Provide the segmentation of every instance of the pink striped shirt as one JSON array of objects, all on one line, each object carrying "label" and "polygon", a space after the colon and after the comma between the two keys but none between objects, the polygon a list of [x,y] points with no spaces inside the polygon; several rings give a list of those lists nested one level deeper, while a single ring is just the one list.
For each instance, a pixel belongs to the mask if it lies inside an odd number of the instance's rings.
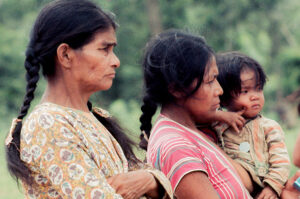
[{"label": "pink striped shirt", "polygon": [[183,177],[187,174],[194,171],[200,171],[206,173],[212,185],[221,198],[231,199],[240,198],[251,198],[234,169],[230,163],[217,147],[205,139],[198,133],[162,115],[161,114],[152,130],[148,146],[147,157],[148,162],[161,171],[169,178],[174,191]]}]

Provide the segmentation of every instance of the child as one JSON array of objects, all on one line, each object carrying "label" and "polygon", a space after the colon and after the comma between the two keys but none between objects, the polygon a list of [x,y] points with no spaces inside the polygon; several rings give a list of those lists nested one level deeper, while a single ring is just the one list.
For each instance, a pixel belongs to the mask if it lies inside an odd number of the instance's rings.
[{"label": "child", "polygon": [[[264,105],[264,98],[263,89],[266,80],[266,76],[262,68],[258,62],[243,54],[236,52],[230,52],[217,55],[217,64],[219,68],[219,73],[218,80],[225,93],[220,97],[221,102],[221,106],[232,112],[241,112],[246,121],[239,121],[238,127],[245,122],[245,124],[239,132],[238,132],[226,124],[220,124],[215,127],[221,142],[221,146],[228,155],[244,167],[249,173],[254,183],[261,187],[262,189],[257,198],[275,198],[279,197],[289,175],[289,171],[290,163],[288,153],[284,141],[284,133],[278,123],[270,119],[263,117],[260,113]],[[231,112],[217,111],[223,115],[223,121],[230,122]],[[257,192],[257,188],[253,191]]]}]

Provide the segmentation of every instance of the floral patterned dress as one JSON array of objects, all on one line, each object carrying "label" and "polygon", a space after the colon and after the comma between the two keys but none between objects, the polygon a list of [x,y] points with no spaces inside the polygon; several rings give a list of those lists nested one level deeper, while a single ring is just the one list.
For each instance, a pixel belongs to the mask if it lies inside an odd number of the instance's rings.
[{"label": "floral patterned dress", "polygon": [[[106,182],[106,178],[122,173],[128,172],[128,163],[119,144],[108,131],[92,114],[78,110],[65,107],[50,103],[44,103],[37,106],[24,122],[21,134],[21,145],[20,150],[21,158],[33,172],[36,185],[32,186],[28,186],[23,182],[23,187],[27,198],[91,198],[95,199],[102,198],[123,198]],[[166,197],[172,197],[171,187],[168,181],[163,174],[158,171],[151,169],[146,170],[151,172],[166,190]]]}]

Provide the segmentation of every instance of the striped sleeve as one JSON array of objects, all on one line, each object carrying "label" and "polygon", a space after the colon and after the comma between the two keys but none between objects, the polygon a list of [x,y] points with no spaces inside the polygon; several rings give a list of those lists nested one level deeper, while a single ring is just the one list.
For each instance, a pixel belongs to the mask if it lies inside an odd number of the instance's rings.
[{"label": "striped sleeve", "polygon": [[267,143],[269,155],[269,171],[265,177],[263,181],[265,183],[270,185],[277,193],[280,196],[282,190],[288,178],[290,169],[290,162],[288,152],[285,144],[284,137],[284,133],[279,124],[276,122],[272,120],[266,120],[264,126],[265,124],[264,130],[265,138]]},{"label": "striped sleeve", "polygon": [[187,174],[194,171],[201,171],[207,173],[207,169],[202,157],[201,158],[201,153],[197,147],[187,139],[178,135],[179,129],[173,128],[171,127],[167,129],[160,129],[165,132],[157,133],[164,136],[157,136],[155,139],[157,144],[157,148],[155,148],[155,152],[151,154],[149,162],[152,162],[153,166],[162,171],[167,177],[170,180],[173,190],[175,190],[178,184],[183,177]]}]

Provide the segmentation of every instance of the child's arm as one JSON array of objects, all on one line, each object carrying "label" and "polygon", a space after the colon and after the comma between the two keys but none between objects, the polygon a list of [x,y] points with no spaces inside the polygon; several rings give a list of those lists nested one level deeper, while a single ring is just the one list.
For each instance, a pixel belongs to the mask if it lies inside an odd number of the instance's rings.
[{"label": "child's arm", "polygon": [[278,198],[277,194],[271,187],[267,185],[268,186],[265,186],[261,192],[256,198],[257,199],[274,199]]},{"label": "child's arm", "polygon": [[241,116],[244,112],[244,110],[242,110],[238,112],[226,112],[221,110],[217,110],[215,116],[215,120],[218,121],[223,122],[227,124],[233,128],[238,134],[242,128],[243,127],[245,123],[245,119]]},{"label": "child's arm", "polygon": [[299,154],[300,148],[300,133],[299,133],[297,138],[293,153],[293,162],[295,166],[300,167],[300,152]]},{"label": "child's arm", "polygon": [[269,120],[264,122],[264,131],[265,139],[267,143],[269,156],[269,169],[267,173],[264,178],[263,183],[268,185],[274,189],[279,197],[282,190],[288,178],[289,174],[290,166],[290,162],[288,152],[284,140],[284,133],[279,124],[273,120]]}]

